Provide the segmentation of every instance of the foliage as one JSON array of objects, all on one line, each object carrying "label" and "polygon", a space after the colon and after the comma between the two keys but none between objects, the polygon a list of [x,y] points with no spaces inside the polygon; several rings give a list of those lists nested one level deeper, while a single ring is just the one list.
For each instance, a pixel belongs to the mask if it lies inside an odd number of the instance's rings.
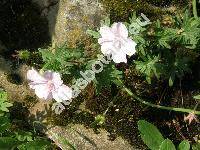
[{"label": "foliage", "polygon": [[[200,37],[200,19],[191,16],[189,10],[185,10],[183,17],[181,14],[174,17],[168,18],[171,20],[170,25],[166,26],[162,24],[160,20],[150,23],[145,24],[142,26],[138,24],[138,19],[141,20],[141,17],[137,18],[135,11],[129,19],[129,22],[125,22],[126,25],[129,31],[129,34],[134,40],[137,44],[137,50],[138,56],[134,62],[136,68],[146,79],[149,84],[151,83],[151,79],[155,77],[163,80],[167,79],[169,83],[169,86],[173,86],[176,78],[182,79],[186,73],[191,73],[191,66],[195,63],[196,59],[199,55],[198,45]],[[99,38],[100,35],[98,31],[88,30],[87,33],[95,38]],[[110,20],[107,19],[107,21],[104,21],[100,24],[110,26]],[[191,55],[192,52],[195,55]]]},{"label": "foliage", "polygon": [[186,150],[190,149],[190,145],[188,141],[185,140],[181,142],[178,147],[178,150]]},{"label": "foliage", "polygon": [[[141,137],[144,143],[152,150],[176,150],[175,146],[172,141],[168,139],[164,139],[162,135],[158,129],[157,128],[157,127],[150,123],[144,120],[139,120],[138,123],[138,128],[140,132]],[[185,140],[181,142],[178,147],[178,150],[190,150],[190,145],[188,141],[186,140]]]},{"label": "foliage", "polygon": [[144,142],[150,149],[154,150],[159,149],[160,146],[164,140],[163,136],[162,135],[156,127],[152,124],[147,122],[148,121],[140,120],[138,123],[138,128],[141,134],[141,137]]},{"label": "foliage", "polygon": [[[79,71],[82,69],[91,69],[92,64],[98,60],[90,60],[86,61],[87,59],[84,53],[81,49],[71,49],[66,47],[68,46],[64,45],[60,47],[56,47],[55,49],[40,49],[44,63],[43,69],[46,70],[53,70],[59,72],[63,74],[72,74],[74,77],[74,79],[77,79],[80,75]],[[110,87],[111,83],[117,83],[117,79],[122,77],[122,72],[116,69],[116,68],[113,63],[103,66],[103,71],[95,75],[96,77],[93,82],[96,88],[97,93],[101,93],[100,92],[103,87]],[[96,37],[96,32],[90,31],[87,32],[91,34]]]},{"label": "foliage", "polygon": [[195,95],[197,96],[193,96],[194,99],[200,100],[200,95]]},{"label": "foliage", "polygon": [[80,69],[82,64],[84,63],[86,58],[82,49],[74,49],[68,48],[65,44],[59,47],[57,45],[54,49],[48,48],[50,49],[39,49],[40,53],[41,52],[44,63],[43,69],[46,70],[52,70],[57,71],[63,74],[71,74],[72,72],[76,72],[76,70]]},{"label": "foliage", "polygon": [[0,92],[0,117],[3,112],[8,112],[9,111],[8,108],[12,106],[12,104],[8,102],[7,101],[7,92],[1,91]]},{"label": "foliage", "polygon": [[[138,59],[134,62],[136,65],[136,69],[138,70],[145,76],[148,83],[151,83],[151,80],[154,76],[158,78],[164,79],[168,79],[169,83],[169,86],[172,86],[176,78],[183,78],[186,73],[190,73],[192,64],[197,60],[194,58],[199,56],[198,45],[200,37],[200,23],[199,19],[200,18],[196,19],[190,16],[189,11],[186,10],[182,18],[178,15],[171,19],[171,26],[165,26],[161,24],[160,19],[150,25],[147,31],[143,29],[136,35],[132,35],[134,40],[135,37],[138,44]],[[192,52],[196,55],[191,55]],[[134,22],[133,18],[131,21]],[[138,39],[143,39],[141,40],[137,40]]]},{"label": "foliage", "polygon": [[152,59],[151,56],[146,56],[148,57],[144,57],[143,60],[144,61],[135,61],[136,67],[137,71],[138,70],[146,76],[146,79],[149,84],[151,83],[151,79],[154,75],[158,78],[160,78],[160,74],[162,66],[159,63],[159,61],[160,57],[158,56],[154,56]]},{"label": "foliage", "polygon": [[118,83],[118,79],[120,79],[124,76],[122,76],[122,71],[117,70],[115,66],[113,65],[115,64],[108,64],[110,65],[105,65],[104,69],[103,70],[103,71],[98,74],[96,74],[96,77],[94,81],[94,84],[96,88],[96,92],[99,94],[102,88],[105,87],[110,88],[113,82],[115,84],[120,84]]},{"label": "foliage", "polygon": [[200,143],[197,143],[192,146],[192,150],[199,150],[200,148]]},{"label": "foliage", "polygon": [[10,116],[8,108],[12,106],[12,104],[8,102],[7,101],[7,93],[3,91],[1,91],[0,94],[0,109],[1,113],[0,118],[0,149],[4,150],[15,149],[13,148],[20,150],[31,150],[40,149],[44,150],[48,149],[51,145],[51,143],[46,139],[44,139],[34,134],[34,133],[22,130],[19,130],[13,129],[11,119],[10,121],[9,116]]},{"label": "foliage", "polygon": [[[159,148],[159,150],[176,150],[175,146],[174,145],[171,140],[167,139],[165,139],[161,144]],[[189,149],[188,148],[188,150],[189,150]]]}]

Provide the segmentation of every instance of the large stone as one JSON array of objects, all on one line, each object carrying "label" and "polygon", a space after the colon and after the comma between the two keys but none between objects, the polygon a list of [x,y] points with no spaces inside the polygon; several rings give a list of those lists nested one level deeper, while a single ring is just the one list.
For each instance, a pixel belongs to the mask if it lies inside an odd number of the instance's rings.
[{"label": "large stone", "polygon": [[99,26],[100,20],[104,17],[105,13],[102,8],[100,4],[98,1],[92,0],[60,0],[58,8],[58,12],[55,24],[55,29],[52,38],[53,43],[57,45],[62,45],[65,41],[71,47],[76,47],[77,43],[85,44],[88,41],[86,33],[86,30],[92,28]]},{"label": "large stone", "polygon": [[47,134],[62,150],[65,150],[70,149],[69,144],[64,144],[63,140],[61,139],[65,139],[78,150],[137,150],[137,148],[135,148],[132,146],[126,141],[120,137],[118,137],[113,141],[109,140],[108,136],[109,134],[108,132],[102,129],[101,129],[99,133],[97,134],[92,130],[94,129],[84,127],[83,125],[77,124],[72,124],[65,127],[60,127],[58,126],[48,129]]},{"label": "large stone", "polygon": [[63,45],[61,44],[66,43],[71,47],[76,47],[78,43],[79,44],[85,44],[89,42],[88,37],[86,33],[86,30],[92,28],[99,27],[100,22],[105,16],[107,14],[101,5],[98,1],[99,0],[33,0],[31,1],[39,5],[41,9],[41,15],[46,16],[47,20],[48,18],[50,36],[52,37],[52,44],[55,45]]}]

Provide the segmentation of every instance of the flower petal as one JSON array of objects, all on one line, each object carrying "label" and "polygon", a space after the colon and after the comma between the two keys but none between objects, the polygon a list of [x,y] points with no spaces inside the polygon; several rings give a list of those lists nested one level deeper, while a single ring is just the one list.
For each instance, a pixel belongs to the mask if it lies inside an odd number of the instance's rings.
[{"label": "flower petal", "polygon": [[128,31],[126,27],[123,23],[119,22],[120,23],[114,23],[111,28],[112,28],[112,32],[116,34],[117,35],[122,36],[120,37],[127,38],[128,36]]},{"label": "flower petal", "polygon": [[46,83],[45,85],[38,84],[40,85],[35,85],[35,93],[39,98],[47,100],[48,99],[52,99],[52,95],[50,91],[49,93],[49,90],[47,86],[46,87]]},{"label": "flower petal", "polygon": [[58,102],[67,101],[65,100],[70,100],[72,97],[72,89],[65,85],[61,85],[63,86],[60,86],[58,90],[53,92],[52,95],[53,93],[53,98]]},{"label": "flower petal", "polygon": [[110,27],[106,26],[102,26],[104,27],[101,27],[99,32],[100,32],[102,38],[106,40],[112,40],[114,37],[114,35]]},{"label": "flower petal", "polygon": [[120,53],[113,54],[112,57],[112,58],[115,63],[119,63],[123,62],[127,63],[127,61],[126,54],[122,52],[118,52]]},{"label": "flower petal", "polygon": [[136,47],[137,44],[131,39],[129,38],[125,41],[127,41],[123,46],[122,48],[121,48],[124,53],[130,56],[131,56],[136,53],[135,45]]},{"label": "flower petal", "polygon": [[106,42],[102,44],[101,47],[101,51],[104,55],[113,53],[113,52],[115,48],[113,47],[113,43],[111,42]]},{"label": "flower petal", "polygon": [[46,82],[46,79],[39,74],[36,70],[32,68],[31,70],[28,70],[27,75],[27,79],[33,82],[40,83]]},{"label": "flower petal", "polygon": [[52,80],[55,86],[56,87],[57,87],[63,84],[63,82],[59,73],[54,72],[53,75],[53,79]]}]

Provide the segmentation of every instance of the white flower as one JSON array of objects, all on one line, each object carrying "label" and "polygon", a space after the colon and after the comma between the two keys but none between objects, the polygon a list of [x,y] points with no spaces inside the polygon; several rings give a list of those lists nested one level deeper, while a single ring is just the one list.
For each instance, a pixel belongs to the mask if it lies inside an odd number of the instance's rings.
[{"label": "white flower", "polygon": [[100,28],[101,39],[100,37],[98,40],[98,42],[101,46],[101,50],[104,55],[112,55],[112,58],[115,63],[125,62],[125,63],[127,62],[126,55],[132,56],[136,52],[135,48],[136,44],[132,39],[128,37],[128,31],[125,25],[124,24],[119,22],[120,23],[115,23],[111,26],[113,27],[104,26]]},{"label": "white flower", "polygon": [[35,94],[40,98],[46,99],[46,100],[54,98],[57,102],[61,102],[63,101],[70,100],[72,97],[72,89],[65,85],[64,85],[59,73],[54,72],[50,71],[47,71],[42,74],[38,73],[36,70],[32,69],[27,72],[27,79],[30,80],[29,87],[30,85],[30,88],[35,90]]}]

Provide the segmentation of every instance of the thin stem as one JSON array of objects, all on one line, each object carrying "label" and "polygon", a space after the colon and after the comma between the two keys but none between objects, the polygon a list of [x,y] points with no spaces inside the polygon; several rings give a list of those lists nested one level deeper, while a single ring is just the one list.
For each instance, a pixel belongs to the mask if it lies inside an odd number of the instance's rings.
[{"label": "thin stem", "polygon": [[193,14],[196,19],[198,19],[197,9],[196,4],[196,0],[193,0],[192,2],[193,10]]},{"label": "thin stem", "polygon": [[200,111],[198,111],[191,109],[180,108],[170,107],[164,106],[153,104],[149,102],[145,101],[139,97],[130,90],[124,86],[122,81],[119,79],[119,80],[123,86],[123,90],[124,90],[132,97],[142,103],[148,106],[161,109],[172,111],[182,112],[189,113],[193,112],[194,114],[199,115],[200,115]]},{"label": "thin stem", "polygon": [[194,110],[196,110],[199,104],[199,103],[198,101],[194,108]]}]

